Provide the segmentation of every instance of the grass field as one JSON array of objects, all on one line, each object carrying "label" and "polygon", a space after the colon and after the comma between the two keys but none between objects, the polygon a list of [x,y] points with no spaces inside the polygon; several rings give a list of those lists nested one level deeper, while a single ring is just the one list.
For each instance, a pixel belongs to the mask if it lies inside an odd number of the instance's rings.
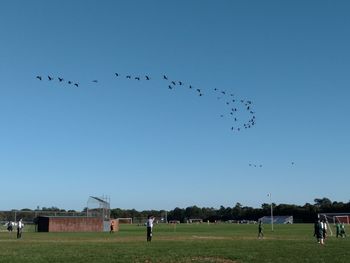
[{"label": "grass field", "polygon": [[284,262],[346,262],[350,262],[350,238],[340,239],[329,237],[323,247],[317,244],[313,236],[313,224],[275,225],[275,231],[271,232],[269,224],[264,226],[265,239],[257,240],[257,225],[216,224],[200,224],[188,225],[177,225],[175,230],[174,225],[155,225],[152,244],[145,242],[145,227],[133,225],[121,225],[120,231],[114,234],[104,233],[46,233],[24,232],[22,239],[17,240],[15,233],[0,232],[0,262],[90,262]]}]

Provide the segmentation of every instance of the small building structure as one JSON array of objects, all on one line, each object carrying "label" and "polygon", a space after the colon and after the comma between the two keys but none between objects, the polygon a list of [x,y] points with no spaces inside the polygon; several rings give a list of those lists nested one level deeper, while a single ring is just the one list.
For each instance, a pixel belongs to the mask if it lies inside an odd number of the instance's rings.
[{"label": "small building structure", "polygon": [[68,217],[60,216],[39,216],[37,222],[38,226],[37,227],[37,232],[104,232],[104,219],[97,217],[71,217],[73,216]]}]

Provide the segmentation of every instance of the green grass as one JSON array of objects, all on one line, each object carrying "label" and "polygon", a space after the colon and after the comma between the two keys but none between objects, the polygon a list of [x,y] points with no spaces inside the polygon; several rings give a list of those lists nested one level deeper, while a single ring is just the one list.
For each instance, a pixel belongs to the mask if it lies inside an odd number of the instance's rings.
[{"label": "green grass", "polygon": [[319,245],[313,237],[313,226],[305,224],[283,225],[276,225],[274,233],[269,229],[270,225],[265,225],[265,237],[262,241],[257,239],[257,225],[212,224],[188,225],[177,225],[175,230],[174,225],[155,225],[152,244],[147,244],[145,240],[145,227],[130,225],[122,225],[120,231],[114,234],[104,233],[46,233],[24,232],[22,239],[17,240],[15,233],[0,232],[0,262],[93,262],[284,262],[350,262],[350,238],[340,239],[329,237],[323,247]]}]

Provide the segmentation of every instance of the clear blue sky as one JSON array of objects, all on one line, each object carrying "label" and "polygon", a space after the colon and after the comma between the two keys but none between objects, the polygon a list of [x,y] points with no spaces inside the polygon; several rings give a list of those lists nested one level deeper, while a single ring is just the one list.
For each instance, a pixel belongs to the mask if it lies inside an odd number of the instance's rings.
[{"label": "clear blue sky", "polygon": [[[349,201],[350,67],[350,1],[345,1],[154,1],[0,1],[0,41],[0,165],[2,210],[54,206],[67,209],[83,209],[89,196],[110,195],[112,207],[143,209],[170,209],[192,205],[216,207],[233,206],[236,202],[255,207],[270,201],[266,194],[271,192],[274,203],[312,203],[315,197],[326,197],[338,201]],[[237,132],[230,132],[232,119],[220,116],[227,106],[213,93],[214,88],[234,93],[237,98],[250,99],[256,112],[256,124],[254,128]],[[170,91],[161,74],[203,90],[204,96],[200,97],[185,87]],[[150,81],[126,80],[125,74],[152,76]],[[57,81],[57,76],[80,83],[78,89]],[[262,164],[262,168],[249,167],[249,163]],[[55,81],[48,82],[46,75],[54,75]],[[123,76],[116,78],[113,72],[118,72]],[[44,79],[39,82],[36,75],[42,75]]]}]

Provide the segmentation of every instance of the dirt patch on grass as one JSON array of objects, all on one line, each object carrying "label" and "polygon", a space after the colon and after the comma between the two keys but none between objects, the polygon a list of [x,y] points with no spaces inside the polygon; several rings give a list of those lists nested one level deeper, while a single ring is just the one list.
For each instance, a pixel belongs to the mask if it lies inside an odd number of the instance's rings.
[{"label": "dirt patch on grass", "polygon": [[199,239],[214,240],[220,240],[231,239],[230,237],[226,237],[214,236],[201,236],[193,235],[192,237],[195,239]]},{"label": "dirt patch on grass", "polygon": [[238,263],[238,261],[236,261],[229,259],[217,257],[193,257],[192,259],[191,257],[191,262],[200,262],[217,263]]}]

